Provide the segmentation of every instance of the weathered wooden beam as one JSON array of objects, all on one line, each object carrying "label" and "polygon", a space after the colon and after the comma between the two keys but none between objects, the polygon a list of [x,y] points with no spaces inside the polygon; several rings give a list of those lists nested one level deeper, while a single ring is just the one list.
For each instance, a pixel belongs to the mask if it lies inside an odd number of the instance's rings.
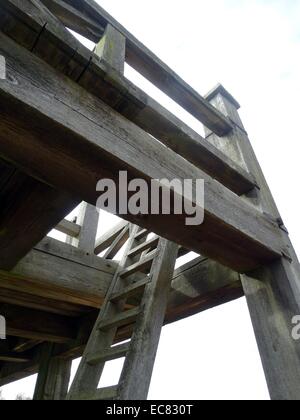
[{"label": "weathered wooden beam", "polygon": [[[118,182],[119,168],[127,169],[129,178],[138,177],[149,183],[152,179],[205,179],[205,220],[201,226],[186,226],[185,215],[149,216],[141,218],[137,216],[125,215],[127,219],[194,251],[215,258],[220,262],[242,272],[258,267],[264,262],[271,261],[277,258],[284,252],[280,237],[279,229],[275,222],[258,211],[189,163],[162,145],[130,122],[123,119],[95,97],[90,95],[74,83],[59,75],[33,55],[18,46],[8,38],[2,35],[0,40],[2,54],[6,56],[11,76],[18,80],[18,87],[8,80],[1,81],[0,97],[5,106],[1,108],[1,144],[0,153],[50,183],[77,196],[94,205],[98,195],[95,189],[97,181],[105,176]],[[75,141],[77,146],[72,149],[68,146]],[[41,128],[44,133],[43,139],[39,134]],[[159,161],[154,161],[153,156],[160,157]],[[31,150],[37,158],[33,160]],[[19,141],[26,136],[26,142]],[[32,74],[36,76],[33,84]],[[144,159],[135,159],[141,155]],[[81,159],[84,152],[85,160]]]},{"label": "weathered wooden beam", "polygon": [[[98,257],[86,256],[82,251],[50,238],[46,238],[21,261],[11,273],[0,271],[0,284],[1,292],[0,301],[26,307],[69,316],[79,316],[84,309],[89,310],[100,307],[105,296],[117,266],[116,262],[106,261]],[[199,257],[175,271],[170,298],[170,310],[176,307],[180,317],[180,311],[185,312],[185,308],[199,300],[200,305],[203,297],[211,292],[215,293],[217,288],[221,289],[239,282],[239,275],[235,272],[205,258]]]},{"label": "weathered wooden beam", "polygon": [[54,343],[46,343],[40,348],[41,355],[39,365],[38,377],[37,380],[33,399],[43,401],[51,400],[52,401],[64,400],[67,395],[69,382],[71,374],[71,369],[72,361],[64,360],[56,358],[53,356],[55,349]]},{"label": "weathered wooden beam", "polygon": [[[188,263],[175,271],[165,322],[170,323],[186,317],[225,303],[243,296],[243,291],[239,275],[229,270],[210,260],[200,258],[193,262]],[[38,371],[38,359],[35,355],[30,363],[18,365],[12,364],[4,364],[0,371],[0,386],[3,386],[11,382],[28,376]],[[84,334],[79,337],[81,341],[61,348],[56,355],[68,359],[80,357],[82,353],[97,315],[96,311],[93,316],[88,318],[86,323],[83,324]],[[130,336],[130,331],[120,331],[119,341],[125,340]]]},{"label": "weathered wooden beam", "polygon": [[76,238],[79,236],[81,228],[81,226],[68,220],[64,219],[55,227],[55,231],[56,230],[67,235],[68,236]]},{"label": "weathered wooden beam", "polygon": [[87,203],[83,202],[79,209],[79,213],[77,219],[77,223],[81,226],[80,235],[79,233],[77,244],[78,244],[78,248],[90,254],[94,254],[95,244],[97,233],[99,218],[99,213],[95,207]]},{"label": "weathered wooden beam", "polygon": [[[292,318],[300,313],[300,265],[286,229],[282,227],[281,232],[281,241],[285,242],[290,256],[284,256],[275,262],[242,276],[242,284],[246,296],[271,397],[276,400],[300,400],[300,342],[292,338]],[[211,102],[234,122],[235,128],[227,137],[219,138],[208,131],[208,140],[236,159],[241,161],[255,176],[261,188],[248,198],[265,212],[269,214],[282,226],[283,223],[274,200],[238,113],[239,103],[220,85],[208,94],[208,98]]]},{"label": "weathered wooden beam", "polygon": [[122,34],[109,24],[108,24],[105,31],[103,36],[100,41],[96,46],[95,50],[95,54],[101,58],[104,61],[110,65],[113,69],[122,74],[124,73],[125,65],[126,43],[126,38]]},{"label": "weathered wooden beam", "polygon": [[[215,109],[173,71],[115,20],[93,0],[70,0],[64,1],[50,0],[43,0],[50,10],[60,18],[66,25],[84,35],[96,42],[100,39],[92,35],[94,29],[87,30],[90,20],[99,25],[99,31],[96,35],[109,24],[122,34],[126,39],[126,61],[155,85],[168,95],[194,116],[219,135],[227,134],[232,128],[231,122]],[[82,20],[82,26],[78,26],[78,15]],[[85,16],[88,20],[83,20]]]},{"label": "weathered wooden beam", "polygon": [[[14,13],[16,0],[8,0],[8,10],[20,20],[20,8],[33,28],[40,27],[39,36],[34,29],[34,34],[37,38],[35,48],[29,48],[24,42],[23,28],[18,27],[18,19],[14,24],[13,29],[9,18],[9,24],[2,23],[2,30],[22,45],[26,46],[37,55],[42,57],[47,63],[63,72],[83,86],[94,95],[99,96],[102,100],[165,144],[174,151],[205,171],[238,194],[243,194],[254,188],[255,180],[250,174],[225,155],[220,152],[163,107],[122,76],[122,70],[117,62],[108,62],[109,56],[99,58],[81,45],[79,41],[74,38],[70,40],[70,34],[59,21],[55,21],[54,16],[35,6],[28,0],[24,3],[18,3],[17,12]],[[124,43],[123,35],[112,27],[108,26],[115,37],[113,41],[120,54],[118,61],[123,57]],[[41,39],[49,43],[48,47],[41,50],[39,46]],[[60,57],[65,56],[63,62],[68,63],[62,70],[61,59],[53,59],[54,55]],[[57,27],[56,35],[57,41],[53,44],[53,26]],[[26,30],[31,26],[27,23]],[[35,7],[34,14],[31,8]]]},{"label": "weathered wooden beam", "polygon": [[6,304],[0,304],[0,313],[5,317],[6,321],[7,335],[15,337],[19,337],[37,340],[59,343],[64,343],[76,338],[75,334],[76,324],[73,319],[57,315],[31,309],[28,309]]},{"label": "weathered wooden beam", "polygon": [[29,354],[23,354],[21,355],[16,352],[12,345],[10,337],[4,341],[0,341],[0,362],[17,363],[24,363],[29,361],[32,359],[27,355]]},{"label": "weathered wooden beam", "polygon": [[[7,287],[15,288],[15,290],[11,290],[7,288],[0,287],[0,302],[18,306],[37,310],[70,317],[75,317],[87,312],[87,307],[62,301],[63,297],[60,297],[61,300],[56,300],[52,298],[46,298],[35,294],[25,293],[20,290],[30,288],[25,277],[26,286],[21,284],[21,276],[18,280],[19,287],[16,287],[15,278],[7,276],[6,281],[12,280],[12,286],[8,285]],[[46,290],[43,290],[42,284],[40,284],[39,289],[41,289],[41,294],[46,295],[49,287],[46,286]],[[67,294],[66,290],[63,291]],[[51,290],[49,294],[51,295]]]},{"label": "weathered wooden beam", "polygon": [[0,287],[2,291],[0,300],[13,304],[18,302],[22,305],[61,314],[70,314],[75,313],[80,314],[83,306],[98,308],[105,295],[117,266],[116,262],[106,261],[93,255],[88,255],[83,251],[51,238],[46,238],[41,242],[26,256],[22,259],[11,272],[0,271]]},{"label": "weathered wooden beam", "polygon": [[124,245],[128,239],[129,237],[129,226],[125,226],[123,230],[115,240],[109,248],[108,248],[103,257],[106,259],[113,259],[118,253]]},{"label": "weathered wooden beam", "polygon": [[20,338],[14,345],[13,347],[13,351],[14,351],[17,353],[23,353],[41,344],[41,342],[37,340],[29,340]]}]

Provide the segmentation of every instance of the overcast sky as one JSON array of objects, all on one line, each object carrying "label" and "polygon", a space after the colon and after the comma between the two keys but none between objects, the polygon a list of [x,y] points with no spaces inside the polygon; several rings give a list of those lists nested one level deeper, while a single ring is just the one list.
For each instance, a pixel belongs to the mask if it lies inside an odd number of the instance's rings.
[{"label": "overcast sky", "polygon": [[[220,81],[242,105],[241,114],[242,118],[295,246],[299,256],[300,250],[300,232],[298,187],[299,173],[299,120],[300,62],[299,58],[300,40],[300,0],[188,0],[184,2],[177,0],[98,0],[100,4],[199,92],[203,95]],[[269,398],[245,300],[241,299],[235,302],[206,312],[164,328],[158,354],[149,397],[153,399],[265,399]],[[201,126],[183,111],[127,67],[125,74],[201,133]],[[19,391],[31,396],[35,380],[31,378],[9,386],[3,391],[6,397],[11,398]],[[104,380],[105,385],[113,382],[117,369],[115,364],[107,370]]]}]

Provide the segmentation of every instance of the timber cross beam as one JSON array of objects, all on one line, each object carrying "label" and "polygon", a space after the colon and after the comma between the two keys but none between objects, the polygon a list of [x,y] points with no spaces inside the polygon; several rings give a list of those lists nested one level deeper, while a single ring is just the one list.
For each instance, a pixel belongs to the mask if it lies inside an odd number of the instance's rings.
[{"label": "timber cross beam", "polygon": [[[67,394],[72,358],[83,355],[100,308],[111,308],[110,300],[124,301],[116,319],[104,319],[109,343],[116,343],[131,337],[136,344],[129,352],[127,347],[92,349],[99,364],[111,357],[128,355],[121,395],[135,397],[132,387],[130,393],[126,386],[132,380],[129,367],[136,363],[142,368],[137,352],[147,358],[143,344],[151,346],[151,355],[155,355],[161,326],[246,295],[271,397],[275,399],[300,399],[300,346],[290,335],[290,323],[293,315],[300,313],[300,272],[298,260],[238,113],[239,104],[223,86],[219,85],[203,97],[133,36],[93,0],[0,0],[0,55],[5,58],[6,78],[0,79],[0,200],[0,310],[7,318],[8,341],[0,349],[0,386],[39,371],[35,399],[65,399]],[[204,179],[205,191],[204,222],[198,226],[187,226],[183,216],[177,214],[121,215],[126,219],[98,238],[98,214],[95,208],[97,198],[96,183],[106,177],[118,183],[119,170],[127,171],[129,179],[140,178],[148,184],[154,179]],[[199,135],[124,76],[125,61],[204,125],[205,137]],[[171,274],[177,251],[179,257],[194,250],[200,257]],[[95,43],[94,51],[88,50],[67,28]],[[52,228],[66,235],[66,244],[46,237]],[[115,258],[126,243],[128,251],[123,271]],[[141,388],[146,396],[153,366],[149,363]],[[150,338],[144,343],[143,332],[153,319],[157,321]],[[63,219],[82,202],[75,221]],[[104,389],[102,396],[110,397],[116,389]],[[114,335],[107,331],[107,325],[118,327]],[[161,307],[153,298],[159,289]],[[140,301],[144,304],[139,312],[135,307]],[[139,332],[134,335],[133,318]]]}]

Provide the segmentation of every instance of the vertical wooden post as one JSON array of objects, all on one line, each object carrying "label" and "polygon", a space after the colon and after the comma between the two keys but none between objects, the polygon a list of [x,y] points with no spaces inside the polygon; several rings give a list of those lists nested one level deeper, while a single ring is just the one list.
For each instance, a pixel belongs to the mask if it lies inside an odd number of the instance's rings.
[{"label": "vertical wooden post", "polygon": [[79,248],[91,254],[93,254],[95,250],[95,246],[98,224],[99,218],[99,214],[95,206],[83,202],[80,207],[79,214],[77,219],[77,223],[81,226],[81,228],[78,240],[78,248]]},{"label": "vertical wooden post", "polygon": [[251,317],[270,393],[272,399],[285,400],[300,400],[300,342],[292,339],[292,318],[296,315],[300,315],[300,268],[298,260],[273,198],[248,137],[238,113],[239,105],[235,100],[220,84],[205,97],[209,102],[231,119],[234,125],[233,130],[225,137],[218,137],[207,129],[205,138],[253,174],[259,187],[248,194],[247,198],[261,210],[276,219],[281,230],[283,238],[286,244],[286,255],[277,261],[254,272],[242,276],[242,282]]},{"label": "vertical wooden post", "polygon": [[51,343],[47,343],[42,346],[41,351],[39,370],[33,400],[65,400],[67,395],[71,371],[72,361],[58,359],[53,357],[53,353],[55,348],[55,345]]}]

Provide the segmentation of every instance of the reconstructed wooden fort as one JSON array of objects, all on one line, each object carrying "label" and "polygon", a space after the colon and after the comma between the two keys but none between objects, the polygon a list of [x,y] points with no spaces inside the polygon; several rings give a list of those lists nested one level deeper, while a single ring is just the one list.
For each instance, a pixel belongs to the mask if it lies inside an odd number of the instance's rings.
[{"label": "reconstructed wooden fort", "polygon": [[[300,342],[292,338],[292,318],[300,313],[300,267],[286,229],[275,204],[238,113],[239,103],[220,84],[203,98],[92,0],[0,0],[0,55],[6,59],[6,76],[0,82],[0,313],[7,321],[7,340],[0,340],[0,387],[38,372],[38,378],[34,398],[38,400],[81,399],[118,399],[131,400],[146,399],[162,326],[246,295],[270,394],[273,399],[300,399]],[[131,179],[201,179],[205,180],[205,220],[200,226],[186,226],[184,216],[178,215],[128,216],[104,236],[96,239],[98,220],[96,183],[105,177],[117,181],[120,170],[127,171]],[[125,61],[204,125],[205,138],[195,132],[123,76]],[[119,382],[113,387],[97,389],[105,363],[118,358],[126,358]],[[201,256],[174,271],[176,258],[193,250]],[[84,355],[73,384],[68,392],[72,359]],[[84,47],[66,28],[72,30],[97,44],[93,52]],[[68,235],[65,243],[46,236],[53,228]],[[65,217],[82,202],[76,222],[67,221]],[[118,263],[113,258],[126,243],[123,260]]]}]

